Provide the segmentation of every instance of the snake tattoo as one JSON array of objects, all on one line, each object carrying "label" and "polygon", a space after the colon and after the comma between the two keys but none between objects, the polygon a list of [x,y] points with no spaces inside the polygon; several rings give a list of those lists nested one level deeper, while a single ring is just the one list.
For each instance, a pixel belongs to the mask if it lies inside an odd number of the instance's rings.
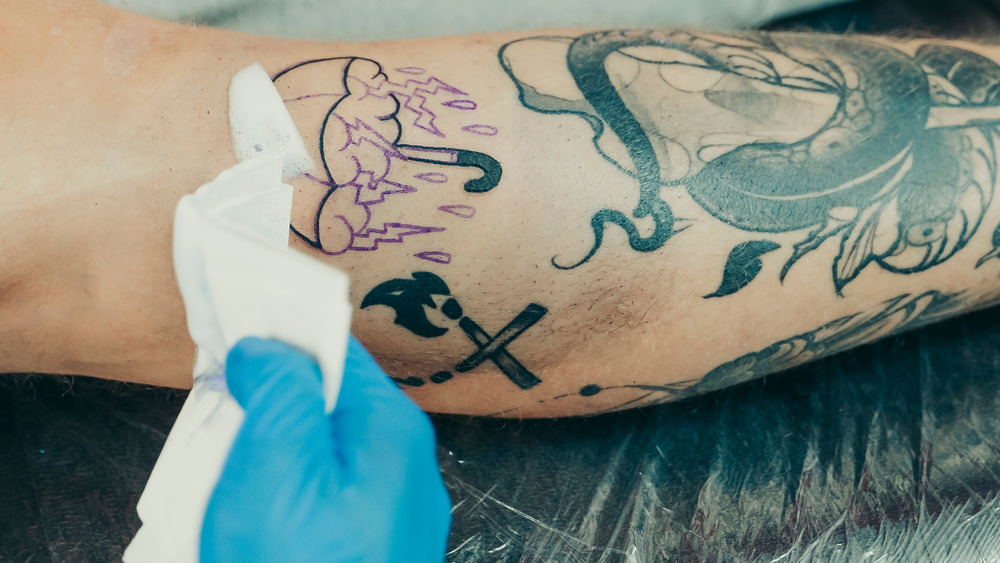
[{"label": "snake tattoo", "polygon": [[[944,262],[965,246],[980,226],[996,185],[996,146],[1000,133],[1000,65],[967,50],[939,44],[924,44],[912,55],[883,43],[856,38],[810,35],[749,33],[724,36],[683,31],[600,31],[576,37],[533,37],[508,43],[499,52],[500,62],[517,87],[523,105],[539,113],[576,115],[592,126],[596,151],[639,185],[639,203],[631,212],[606,207],[590,218],[595,242],[584,256],[568,265],[553,257],[553,266],[566,270],[584,265],[600,250],[607,228],[621,228],[635,252],[652,252],[684,230],[662,191],[683,189],[698,206],[720,221],[752,236],[797,232],[799,236],[781,270],[780,280],[799,259],[831,240],[840,246],[832,265],[834,287],[838,294],[870,264],[894,273],[917,273]],[[747,240],[730,254],[719,290],[705,297],[722,297],[742,289],[760,272],[762,256],[781,247],[775,240]],[[560,61],[547,67],[566,71],[566,77],[542,76],[530,68],[538,64],[535,52]]]}]

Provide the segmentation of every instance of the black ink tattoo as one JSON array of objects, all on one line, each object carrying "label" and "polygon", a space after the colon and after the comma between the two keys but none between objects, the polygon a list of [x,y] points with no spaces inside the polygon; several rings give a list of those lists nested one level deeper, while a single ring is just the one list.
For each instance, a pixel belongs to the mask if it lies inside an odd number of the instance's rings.
[{"label": "black ink tattoo", "polygon": [[450,292],[446,284],[436,275],[426,272],[414,272],[411,280],[395,279],[377,285],[363,299],[359,308],[363,309],[375,305],[384,305],[393,309],[396,314],[394,322],[419,336],[430,338],[440,336],[446,333],[448,329],[434,325],[428,318],[424,307],[437,308],[433,295],[449,296]]},{"label": "black ink tattoo", "polygon": [[747,354],[717,367],[696,383],[685,389],[674,398],[687,397],[727,387],[790,368],[815,359],[838,353],[881,338],[909,330],[953,316],[970,308],[986,306],[995,300],[972,299],[966,294],[947,294],[936,291],[930,291],[917,295],[905,294],[884,302],[877,310],[839,318],[815,330],[777,342],[759,351]]},{"label": "black ink tattoo", "polygon": [[1000,258],[1000,225],[994,230],[991,241],[993,248],[978,260],[976,267],[977,269],[991,259]]},{"label": "black ink tattoo", "polygon": [[531,303],[495,336],[491,336],[472,320],[464,316],[459,322],[459,326],[476,345],[480,349],[454,367],[457,372],[467,372],[477,367],[486,360],[490,361],[521,389],[530,389],[542,381],[529,371],[506,350],[506,346],[543,317],[548,311],[540,305]]},{"label": "black ink tattoo", "polygon": [[419,387],[425,384],[424,380],[418,377],[412,376],[411,377],[405,378],[392,377],[392,380],[401,386]]},{"label": "black ink tattoo", "polygon": [[[301,62],[276,74],[273,79],[288,107],[312,120],[319,129],[318,150],[322,168],[321,177],[305,174],[305,193],[317,207],[312,217],[293,217],[292,231],[312,247],[330,256],[352,251],[376,251],[381,245],[401,243],[412,236],[443,231],[444,227],[428,223],[403,222],[385,210],[384,200],[418,192],[417,185],[446,183],[449,177],[440,171],[406,174],[408,163],[431,164],[445,170],[453,168],[475,168],[481,174],[464,182],[464,192],[477,194],[491,191],[499,183],[503,169],[498,161],[485,153],[459,148],[404,143],[402,139],[430,135],[443,139],[446,132],[437,125],[437,112],[454,110],[470,112],[478,106],[466,93],[417,67],[403,67],[392,70],[393,78],[374,60],[357,57],[332,57]],[[452,255],[439,251],[422,251],[412,256],[440,264],[449,264]],[[478,127],[497,128],[478,123]]]},{"label": "black ink tattoo", "polygon": [[577,393],[561,395],[541,402],[572,397],[592,397],[620,390],[639,395],[592,414],[614,411],[632,407],[647,406],[678,400],[743,383],[770,374],[786,370],[815,359],[842,352],[869,342],[935,322],[967,310],[995,305],[1000,299],[997,295],[974,296],[967,293],[947,294],[936,291],[930,291],[917,295],[905,294],[884,302],[877,310],[838,318],[814,330],[779,341],[758,351],[749,353],[717,367],[700,379],[665,385],[634,384],[610,386],[591,384],[583,386]]},{"label": "black ink tattoo", "polygon": [[[671,207],[660,195],[663,188],[682,187],[700,207],[732,227],[750,233],[780,233],[807,230],[782,267],[781,280],[798,260],[831,239],[840,243],[831,269],[837,294],[871,263],[891,272],[909,274],[940,264],[962,249],[978,228],[992,199],[996,180],[996,146],[1000,121],[1000,65],[967,50],[941,45],[924,45],[912,56],[884,44],[855,38],[749,33],[724,37],[687,31],[603,31],[576,37],[538,37],[507,43],[499,53],[501,64],[519,88],[521,103],[537,112],[578,115],[592,126],[596,151],[639,184],[640,200],[630,217],[618,209],[601,209],[590,219],[595,241],[584,257],[568,265],[551,260],[557,268],[578,268],[599,251],[608,224],[624,229],[631,247],[640,253],[656,250],[679,233]],[[565,68],[568,80],[535,80],[539,52],[562,59],[551,68]],[[738,291],[761,270],[751,259],[739,277],[709,296],[717,297]],[[652,219],[653,230],[643,235],[635,220]]]},{"label": "black ink tattoo", "polygon": [[[464,191],[471,193],[482,193],[489,192],[498,185],[502,174],[502,168],[499,162],[491,156],[484,153],[463,149],[438,149],[413,145],[396,144],[408,155],[407,160],[449,166],[459,166],[477,168],[481,173],[480,177],[468,180],[464,185]],[[435,153],[442,153],[436,158],[431,157]]]},{"label": "black ink tattoo", "polygon": [[714,293],[704,296],[708,298],[730,295],[740,290],[752,281],[758,274],[763,266],[761,258],[764,254],[779,249],[780,245],[772,241],[760,240],[746,242],[738,245],[731,251],[725,265],[722,280],[718,289]]},{"label": "black ink tattoo", "polygon": [[[430,272],[414,272],[411,279],[394,279],[377,285],[363,299],[360,309],[382,304],[391,308],[397,313],[394,322],[420,337],[431,338],[442,336],[449,329],[432,323],[428,317],[426,308],[438,309],[433,296],[449,297],[439,309],[443,316],[457,323],[459,327],[478,349],[454,367],[455,372],[465,373],[473,370],[488,360],[495,365],[509,380],[522,389],[529,389],[542,382],[505,348],[512,342],[541,319],[547,312],[546,308],[536,303],[529,304],[509,323],[495,335],[491,336],[477,323],[467,316],[457,299],[451,296],[450,289],[441,278]],[[445,383],[454,377],[450,371],[440,371],[428,377],[430,381],[437,384]],[[396,378],[397,383],[410,386],[421,386],[425,381],[417,376],[404,379]]]}]

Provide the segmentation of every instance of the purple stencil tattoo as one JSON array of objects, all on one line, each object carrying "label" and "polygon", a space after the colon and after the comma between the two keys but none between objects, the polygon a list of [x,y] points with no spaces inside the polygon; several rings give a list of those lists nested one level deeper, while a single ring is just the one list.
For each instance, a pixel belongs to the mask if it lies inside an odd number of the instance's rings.
[{"label": "purple stencil tattoo", "polygon": [[467,205],[446,205],[444,206],[439,206],[438,209],[443,212],[458,216],[464,219],[470,219],[476,214],[476,210],[474,207]]},{"label": "purple stencil tattoo", "polygon": [[289,99],[283,99],[283,102],[286,103],[298,101],[312,98],[327,97],[339,97],[343,94],[327,93],[318,93],[312,94],[304,95]]},{"label": "purple stencil tattoo", "polygon": [[446,252],[436,251],[426,251],[412,255],[415,257],[432,262],[440,264],[450,264],[452,259],[452,255]]},{"label": "purple stencil tattoo", "polygon": [[[412,180],[435,184],[448,184],[449,176],[441,172],[429,171],[414,174],[411,164],[460,167],[483,173],[464,182],[465,192],[480,193],[491,190],[498,182],[502,171],[498,162],[488,155],[463,149],[401,143],[404,135],[421,132],[445,137],[435,123],[436,115],[430,107],[443,103],[436,97],[466,96],[464,92],[432,76],[420,79],[390,80],[376,61],[351,57],[308,61],[289,68],[274,77],[275,84],[300,127],[305,120],[313,120],[320,128],[317,149],[322,162],[322,173],[306,176],[307,182],[298,185],[297,201],[313,201],[316,207],[315,215],[296,215],[292,220],[292,231],[315,248],[329,255],[336,255],[351,251],[374,251],[383,244],[404,242],[407,237],[443,231],[443,227],[404,220],[407,210],[415,208],[413,204],[384,205],[398,197],[419,192]],[[450,254],[435,251],[419,253],[420,258],[443,264],[450,262]],[[423,74],[424,70],[418,67],[401,67],[398,72],[411,75]],[[423,189],[445,189],[430,186]]]},{"label": "purple stencil tattoo", "polygon": [[457,100],[452,100],[441,104],[447,107],[460,110],[475,110],[478,106],[474,101],[466,99],[461,99]]},{"label": "purple stencil tattoo", "polygon": [[473,134],[485,136],[493,136],[498,133],[498,129],[493,126],[482,124],[475,124],[463,127],[462,130]]},{"label": "purple stencil tattoo", "polygon": [[440,184],[438,183],[446,183],[448,180],[448,176],[442,173],[432,172],[423,173],[414,175],[414,179],[415,178],[426,182]]},{"label": "purple stencil tattoo", "polygon": [[372,80],[363,83],[365,91],[361,98],[369,96],[384,100],[391,100],[396,104],[414,114],[412,125],[439,137],[445,137],[435,124],[436,115],[428,106],[429,98],[436,96],[441,92],[466,96],[464,92],[432,76],[425,80],[407,79],[403,84],[390,81],[382,75],[381,80]]}]

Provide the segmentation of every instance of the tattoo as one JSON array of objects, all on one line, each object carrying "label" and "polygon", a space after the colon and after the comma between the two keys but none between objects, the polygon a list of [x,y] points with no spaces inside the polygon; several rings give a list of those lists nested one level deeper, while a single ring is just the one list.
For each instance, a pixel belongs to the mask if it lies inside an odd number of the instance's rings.
[{"label": "tattoo", "polygon": [[935,322],[970,309],[991,306],[1000,302],[1000,295],[975,296],[965,293],[948,294],[935,291],[929,291],[918,295],[904,294],[884,302],[875,311],[855,314],[836,319],[814,330],[793,336],[720,365],[698,380],[681,382],[668,385],[652,385],[636,384],[612,386],[585,385],[576,393],[562,395],[541,401],[545,402],[572,397],[591,397],[620,390],[639,395],[607,409],[590,413],[597,414],[631,407],[648,406],[678,400],[736,385],[770,374],[786,370],[815,359],[842,352],[869,342]]},{"label": "tattoo", "polygon": [[468,372],[480,365],[486,360],[490,361],[514,383],[522,389],[529,389],[542,382],[538,378],[517,361],[505,348],[512,341],[537,322],[547,313],[547,309],[540,305],[533,303],[527,306],[509,323],[494,336],[490,336],[477,324],[466,316],[459,320],[460,327],[479,349],[456,366],[455,370],[459,372]]},{"label": "tattoo", "polygon": [[767,253],[779,249],[780,245],[771,241],[748,241],[737,246],[731,251],[725,265],[722,281],[718,289],[712,294],[706,295],[705,298],[720,297],[732,294],[740,290],[752,281],[764,266],[760,257]]},{"label": "tattoo", "polygon": [[[386,214],[383,205],[388,198],[419,192],[419,185],[447,184],[450,178],[441,171],[427,171],[406,175],[414,163],[451,168],[478,170],[478,175],[463,182],[465,193],[486,193],[498,184],[503,170],[492,156],[471,150],[404,143],[403,138],[425,135],[442,139],[448,137],[437,122],[439,111],[473,112],[478,106],[467,93],[414,66],[393,69],[404,78],[392,80],[376,61],[352,56],[304,61],[280,72],[272,78],[290,110],[307,113],[319,128],[318,150],[322,163],[323,177],[307,175],[309,196],[315,201],[316,213],[308,220],[293,218],[292,231],[305,242],[326,254],[336,255],[351,251],[376,251],[382,244],[401,243],[410,236],[445,231],[445,227],[379,218]],[[414,253],[414,257],[439,264],[450,264],[452,255],[436,249]],[[467,220],[476,212],[471,206],[457,204],[441,211]],[[465,133],[496,135],[497,127],[476,123],[461,128]],[[466,210],[456,214],[449,209]]]},{"label": "tattoo", "polygon": [[[542,382],[505,348],[512,342],[541,319],[547,312],[546,308],[536,303],[529,304],[511,321],[496,334],[491,335],[472,319],[464,315],[464,311],[457,299],[451,296],[450,290],[444,281],[434,273],[420,271],[412,273],[412,279],[393,279],[377,285],[363,299],[360,308],[364,309],[376,305],[383,305],[395,310],[394,322],[416,335],[426,338],[434,338],[444,335],[449,329],[430,322],[427,309],[438,309],[434,296],[446,298],[440,308],[440,313],[449,320],[454,321],[476,347],[476,351],[458,363],[453,369],[460,374],[471,371],[488,361],[497,367],[509,380],[522,389],[529,389]],[[454,375],[448,371],[440,371],[428,377],[430,381],[439,384],[451,380]],[[417,376],[404,379],[396,378],[397,383],[410,386],[421,386],[425,381]]]},{"label": "tattoo", "polygon": [[386,305],[396,312],[394,323],[419,336],[431,338],[445,334],[448,329],[435,325],[428,319],[425,307],[437,308],[433,295],[450,296],[450,290],[441,278],[429,272],[413,272],[413,280],[397,279],[384,282],[373,288],[364,298],[360,306],[361,310],[376,305]]},{"label": "tattoo", "polygon": [[[583,258],[564,265],[554,256],[551,264],[560,269],[577,268],[597,254],[609,224],[624,230],[631,248],[642,253],[658,249],[683,231],[660,190],[682,189],[711,216],[747,234],[805,231],[781,269],[781,280],[798,260],[833,239],[840,249],[830,268],[837,294],[871,263],[893,273],[910,274],[941,264],[961,249],[977,230],[993,197],[1000,107],[1000,65],[969,51],[944,45],[923,45],[912,56],[890,46],[856,38],[750,33],[723,36],[682,31],[601,31],[577,37],[538,37],[509,42],[499,53],[501,64],[519,89],[522,105],[541,113],[577,115],[592,126],[596,151],[639,185],[639,201],[630,216],[618,209],[600,209],[590,219],[595,241]],[[763,254],[779,247],[777,242],[761,239],[745,242],[730,253],[719,289],[706,298],[734,294],[752,281],[761,270]],[[539,53],[550,54],[567,76],[538,75]],[[636,220],[652,221],[644,235]]]},{"label": "tattoo", "polygon": [[975,299],[965,293],[947,294],[932,290],[918,295],[905,294],[886,301],[875,311],[856,314],[839,318],[816,329],[775,343],[759,351],[747,354],[717,367],[696,383],[685,389],[678,397],[687,397],[727,387],[790,368],[814,359],[838,353],[881,338],[903,332],[953,316],[969,308],[987,306],[997,300]]}]

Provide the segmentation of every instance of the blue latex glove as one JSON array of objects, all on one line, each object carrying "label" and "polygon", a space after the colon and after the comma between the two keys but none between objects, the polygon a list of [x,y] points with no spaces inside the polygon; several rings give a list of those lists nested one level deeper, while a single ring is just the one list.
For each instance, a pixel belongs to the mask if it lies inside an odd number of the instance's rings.
[{"label": "blue latex glove", "polygon": [[436,461],[433,429],[428,419],[384,374],[367,352],[351,336],[340,395],[334,412],[325,416],[319,367],[311,357],[277,341],[248,338],[238,343],[229,354],[226,374],[231,393],[246,412],[246,419],[235,440],[208,507],[201,535],[201,562],[215,562],[439,562],[443,559],[450,520],[450,505]]}]

